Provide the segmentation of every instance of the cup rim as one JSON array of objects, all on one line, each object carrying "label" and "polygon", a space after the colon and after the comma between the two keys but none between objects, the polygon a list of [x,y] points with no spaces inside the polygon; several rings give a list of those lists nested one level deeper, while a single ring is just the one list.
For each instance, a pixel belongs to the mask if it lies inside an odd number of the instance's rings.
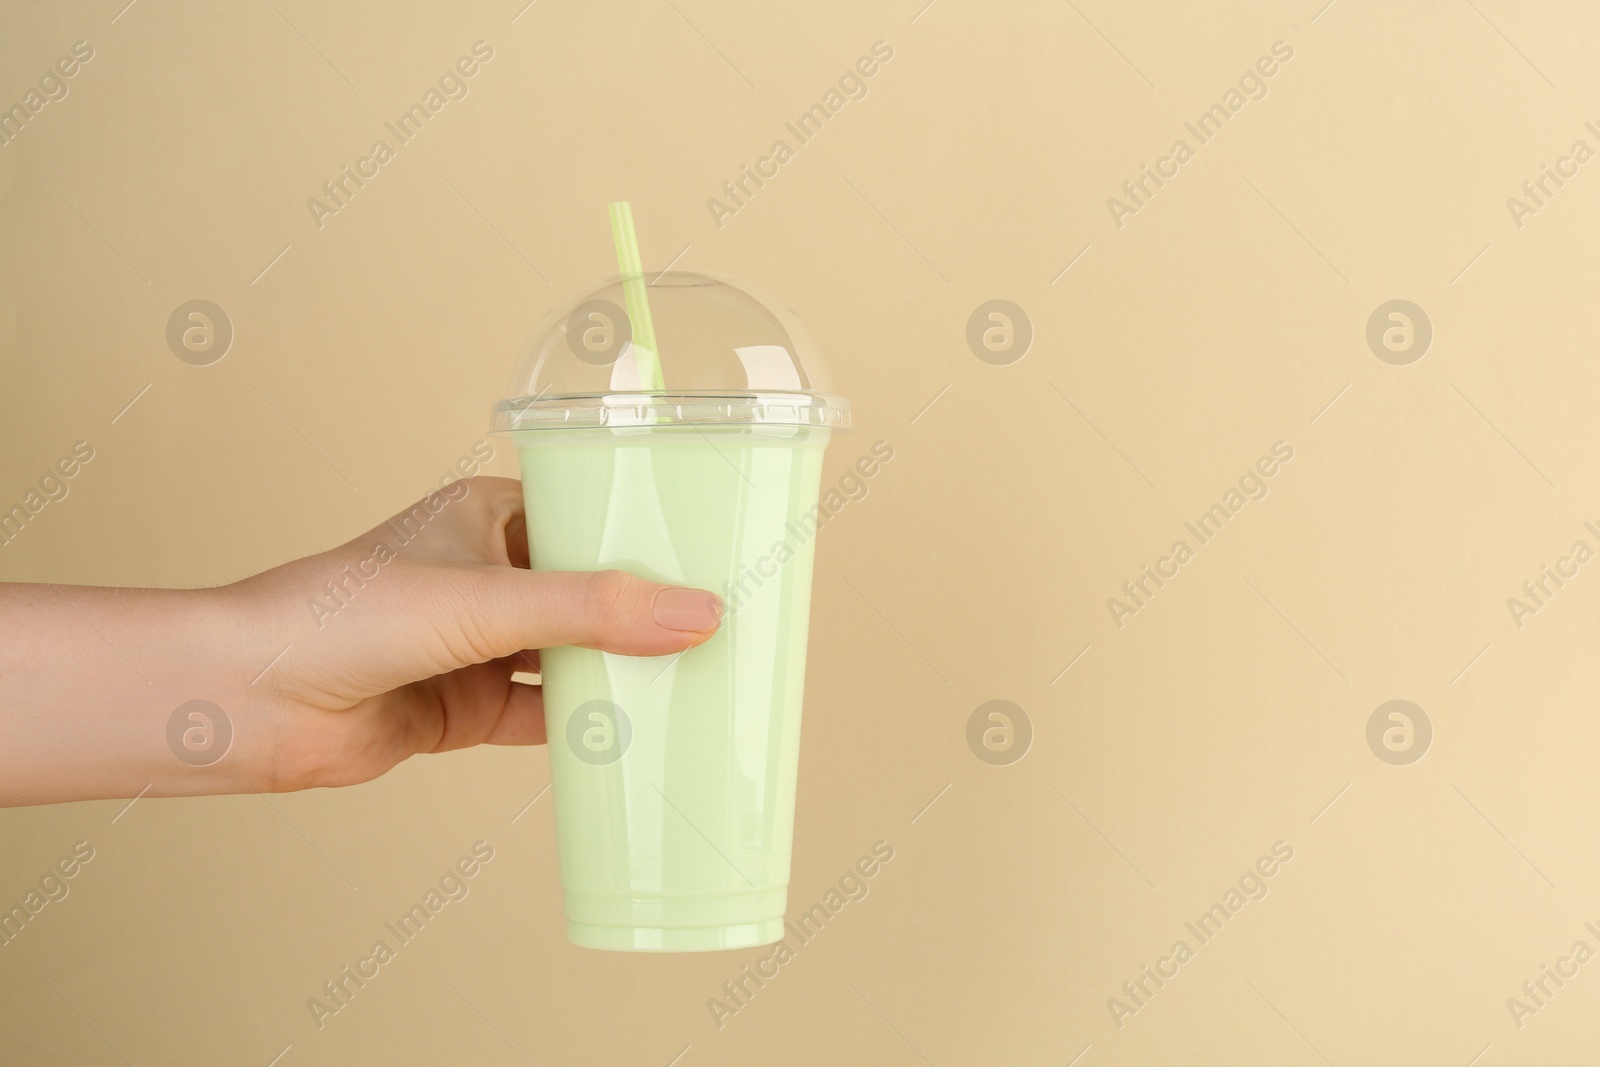
[{"label": "cup rim", "polygon": [[493,408],[491,433],[501,434],[528,430],[598,427],[656,427],[678,425],[786,425],[848,430],[852,428],[850,401],[833,393],[717,390],[713,391],[625,392],[613,391],[506,398]]}]

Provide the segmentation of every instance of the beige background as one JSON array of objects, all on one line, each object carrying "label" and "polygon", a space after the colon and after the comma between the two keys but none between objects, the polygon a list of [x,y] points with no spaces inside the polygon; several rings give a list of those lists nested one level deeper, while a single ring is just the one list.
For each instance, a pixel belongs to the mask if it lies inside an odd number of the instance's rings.
[{"label": "beige background", "polygon": [[[806,3],[780,9],[707,0],[455,4],[110,2],[13,5],[0,35],[0,102],[8,106],[79,39],[96,55],[0,158],[0,502],[9,507],[79,438],[97,457],[0,558],[6,580],[165,585],[218,584],[351,537],[420,495],[480,437],[525,332],[557,300],[610,267],[604,203],[632,199],[648,266],[720,271],[784,295],[826,346],[862,429],[830,451],[830,479],[881,438],[896,457],[820,539],[791,910],[808,906],[880,838],[896,851],[871,888],[719,1031],[705,1003],[760,952],[654,957],[588,953],[564,942],[552,834],[544,751],[482,750],[416,760],[376,783],[339,792],[75,805],[0,812],[0,903],[10,906],[78,839],[97,856],[0,958],[0,1059],[17,1064],[680,1064],[1551,1064],[1600,1050],[1600,964],[1589,964],[1519,1030],[1505,1002],[1600,922],[1594,655],[1600,582],[1592,564],[1518,630],[1505,602],[1600,519],[1594,321],[1600,162],[1591,162],[1519,229],[1505,202],[1600,120],[1600,16],[1588,5],[1459,0],[1190,4]],[[304,1003],[479,838],[497,850],[471,890],[319,1032]],[[433,122],[319,231],[304,203],[480,39],[495,55]],[[1295,459],[1142,610],[1119,630],[1105,603],[1279,439]],[[880,38],[895,58],[722,229],[704,204]],[[1295,54],[1225,129],[1119,230],[1105,204],[1280,39]],[[1280,839],[1295,858],[1120,1030],[1106,1004]],[[174,308],[199,297],[225,308],[237,334],[227,357],[207,368],[180,363],[163,336]],[[1364,341],[1373,309],[1397,297],[1417,302],[1434,325],[1432,348],[1408,367],[1380,362]],[[968,315],[995,297],[1024,307],[1036,337],[1019,363],[981,363],[964,342]],[[967,748],[967,718],[991,698],[1023,707],[1036,735],[1021,762],[990,767]],[[1424,759],[1393,767],[1367,747],[1368,716],[1397,697],[1417,702],[1435,730]]]}]

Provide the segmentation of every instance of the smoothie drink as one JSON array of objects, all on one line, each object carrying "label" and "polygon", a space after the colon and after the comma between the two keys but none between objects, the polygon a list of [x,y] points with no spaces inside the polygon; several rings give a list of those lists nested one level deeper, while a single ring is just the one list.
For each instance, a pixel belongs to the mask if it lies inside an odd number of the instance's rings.
[{"label": "smoothie drink", "polygon": [[544,650],[541,661],[561,874],[570,940],[594,948],[679,951],[768,944],[781,938],[789,874],[818,490],[828,428],[792,426],[691,427],[522,431],[515,435],[521,461],[532,563],[539,570],[621,569],[656,581],[717,591],[726,598],[724,622],[710,642],[677,656],[642,658],[573,647]]},{"label": "smoothie drink", "polygon": [[537,570],[622,570],[656,582],[709,590],[724,596],[723,622],[709,641],[674,656],[633,657],[574,647],[542,649],[541,670],[560,871],[569,940],[586,947],[630,951],[694,951],[749,947],[781,939],[787,902],[819,487],[825,449],[833,433],[850,428],[849,402],[831,392],[815,344],[789,310],[722,279],[696,273],[640,274],[626,205],[611,205],[622,275],[549,312],[525,348],[508,397],[495,407],[494,430],[511,437],[520,458],[532,566]]}]

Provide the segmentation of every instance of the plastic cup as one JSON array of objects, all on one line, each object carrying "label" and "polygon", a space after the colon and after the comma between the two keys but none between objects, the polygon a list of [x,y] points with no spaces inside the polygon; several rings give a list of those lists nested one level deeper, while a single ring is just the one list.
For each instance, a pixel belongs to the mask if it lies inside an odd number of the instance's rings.
[{"label": "plastic cup", "polygon": [[639,392],[637,363],[609,336],[605,305],[621,306],[621,279],[556,312],[534,334],[510,398],[496,408],[496,429],[513,438],[521,463],[533,567],[542,570],[621,569],[659,582],[710,589],[726,599],[724,622],[709,642],[672,657],[630,657],[573,647],[544,650],[541,662],[560,868],[569,940],[586,947],[636,951],[697,951],[759,946],[782,938],[790,866],[818,495],[824,451],[833,432],[848,426],[848,405],[826,390],[817,358],[793,319],[723,281],[681,273],[657,279],[650,292],[665,392]]}]

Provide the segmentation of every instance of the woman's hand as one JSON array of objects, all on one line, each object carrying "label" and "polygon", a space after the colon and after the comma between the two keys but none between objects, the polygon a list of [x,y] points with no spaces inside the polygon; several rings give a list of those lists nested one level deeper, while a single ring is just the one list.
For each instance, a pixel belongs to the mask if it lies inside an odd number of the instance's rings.
[{"label": "woman's hand", "polygon": [[[366,782],[411,756],[483,744],[540,744],[546,739],[539,686],[512,681],[514,671],[537,672],[539,647],[579,645],[640,657],[672,654],[706,641],[720,624],[721,600],[709,592],[660,585],[620,572],[530,572],[520,485],[509,479],[481,477],[453,483],[392,520],[341,546],[212,591],[127,590],[27,585],[0,586],[0,628],[17,638],[0,649],[0,805],[126,796],[288,790]],[[194,699],[207,701],[190,728],[177,710]],[[228,747],[216,759],[194,741]]]}]

